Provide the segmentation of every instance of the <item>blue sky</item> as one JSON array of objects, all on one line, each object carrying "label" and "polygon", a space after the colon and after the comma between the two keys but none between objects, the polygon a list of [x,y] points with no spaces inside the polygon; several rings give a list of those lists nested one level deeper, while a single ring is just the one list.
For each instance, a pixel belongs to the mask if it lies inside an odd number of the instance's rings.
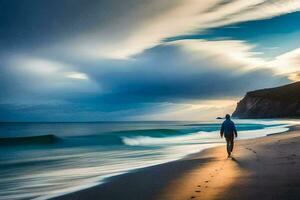
[{"label": "blue sky", "polygon": [[8,1],[0,0],[0,117],[0,121],[89,121],[112,120],[208,120],[232,112],[237,102],[247,91],[280,85],[300,80],[300,51],[299,47],[300,25],[300,2],[292,0],[282,1],[278,0],[230,1],[214,0],[207,2],[174,0],[170,1],[152,0],[114,0],[110,1],[94,0],[89,1],[77,0],[70,1],[66,0],[41,1],[35,0],[22,1],[12,0]]}]

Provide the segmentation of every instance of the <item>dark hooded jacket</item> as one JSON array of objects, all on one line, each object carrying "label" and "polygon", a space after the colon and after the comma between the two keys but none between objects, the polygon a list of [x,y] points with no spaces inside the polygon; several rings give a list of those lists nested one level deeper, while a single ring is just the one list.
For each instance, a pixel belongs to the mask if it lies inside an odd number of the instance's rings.
[{"label": "dark hooded jacket", "polygon": [[226,137],[233,137],[235,135],[237,138],[237,133],[236,128],[234,122],[229,119],[226,119],[222,124],[220,134],[222,136],[224,135]]}]

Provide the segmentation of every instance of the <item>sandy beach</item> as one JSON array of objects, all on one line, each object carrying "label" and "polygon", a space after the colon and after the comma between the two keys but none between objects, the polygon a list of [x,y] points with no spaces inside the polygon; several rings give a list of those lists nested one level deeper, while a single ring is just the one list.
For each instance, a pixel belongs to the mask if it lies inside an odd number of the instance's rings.
[{"label": "sandy beach", "polygon": [[208,149],[180,160],[143,169],[130,173],[111,178],[107,183],[97,186],[55,198],[55,200],[83,200],[88,199],[115,200],[119,199],[134,200],[172,200],[195,199],[257,199],[276,199],[293,200],[300,199],[300,134],[300,126],[295,126],[288,132],[255,139],[243,140],[237,142],[233,153],[233,157],[228,159],[226,153],[224,146]]}]

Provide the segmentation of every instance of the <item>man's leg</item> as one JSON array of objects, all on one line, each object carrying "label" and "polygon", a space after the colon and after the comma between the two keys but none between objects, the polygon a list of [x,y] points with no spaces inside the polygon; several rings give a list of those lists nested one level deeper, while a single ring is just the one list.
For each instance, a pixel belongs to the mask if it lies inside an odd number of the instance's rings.
[{"label": "man's leg", "polygon": [[230,148],[231,153],[233,151],[234,143],[234,137],[231,137],[230,140],[231,146],[230,144],[231,150]]},{"label": "man's leg", "polygon": [[229,137],[225,137],[227,145],[227,152],[229,157],[231,154],[231,142],[229,141],[231,141]]}]

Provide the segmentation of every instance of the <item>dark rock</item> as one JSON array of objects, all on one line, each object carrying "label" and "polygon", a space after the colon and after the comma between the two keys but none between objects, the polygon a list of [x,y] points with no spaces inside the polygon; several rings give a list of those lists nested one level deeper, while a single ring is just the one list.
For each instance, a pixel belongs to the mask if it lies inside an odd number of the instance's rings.
[{"label": "dark rock", "polygon": [[295,118],[293,117],[300,118],[300,82],[294,82],[296,83],[289,84],[284,86],[273,88],[264,89],[255,91],[248,92],[244,98],[238,103],[236,109],[231,116],[238,118]]}]

